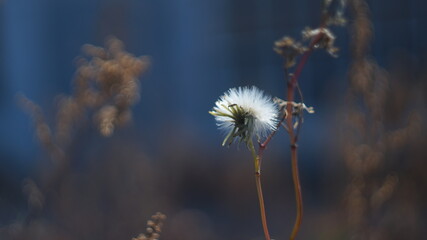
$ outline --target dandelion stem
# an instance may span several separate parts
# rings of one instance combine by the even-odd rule
[[[266,240],[270,240],[270,237],[267,225],[266,215],[265,210],[263,196],[262,190],[260,177],[260,173],[256,171],[255,176],[256,184],[259,201],[261,214],[263,229]]]
[[[261,217],[262,225],[265,237],[266,240],[270,240],[270,237],[268,229],[266,217],[265,208],[262,190],[261,183],[261,173],[260,169],[261,165],[259,153],[257,156],[252,140],[248,140],[248,147],[250,148],[252,156],[254,160],[255,172],[255,178],[257,191],[259,202]]]

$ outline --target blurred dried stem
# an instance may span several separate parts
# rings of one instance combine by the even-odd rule
[[[393,224],[388,218],[392,215],[383,213],[387,208],[390,214],[393,210],[387,204],[400,187],[402,172],[395,167],[399,152],[413,140],[410,139],[416,139],[421,128],[421,117],[408,101],[401,101],[404,107],[399,110],[394,106],[390,106],[389,102],[400,95],[405,91],[402,83],[391,81],[391,76],[374,61],[369,56],[369,47],[372,39],[373,31],[372,24],[370,20],[368,7],[364,0],[351,0],[350,5],[353,17],[351,27],[351,37],[352,61],[349,72],[350,89],[347,98],[346,113],[344,125],[344,155],[350,178],[350,183],[347,188],[346,197],[346,203],[351,239],[400,239],[397,235],[393,236],[391,228],[401,220],[395,219]],[[409,232],[404,232],[405,239],[414,239]],[[398,124],[392,119],[399,119]],[[392,86],[397,84],[397,88]]]

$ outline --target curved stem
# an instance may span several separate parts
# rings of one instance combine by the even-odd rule
[[[290,138],[291,146],[291,155],[292,171],[295,193],[297,207],[297,211],[296,216],[294,227],[289,240],[294,240],[299,231],[302,220],[303,212],[303,204],[302,199],[301,186],[299,177],[297,157],[297,145],[299,130],[298,128],[296,135],[293,126],[293,117],[290,113],[286,120],[287,127]],[[294,101],[295,97],[295,89],[298,88],[298,79],[308,59],[313,51],[315,45],[320,41],[322,35],[320,32],[313,40],[310,44],[308,51],[304,53],[297,66],[295,72],[290,79],[286,76],[287,86],[287,102],[290,103]],[[288,104],[286,108],[287,112],[292,113],[292,104]],[[288,75],[287,70],[285,67],[285,74]],[[301,99],[303,95],[300,93]],[[323,26],[323,22],[321,26]]]
[[[270,240],[270,237],[267,224],[263,194],[261,185],[261,181],[260,176],[261,178],[260,165],[260,157],[256,153],[252,140],[249,140],[248,145],[248,146],[251,151],[252,156],[254,160],[255,172],[255,178],[257,191],[259,202],[261,218],[262,225],[265,237],[266,240]]]
[[[300,182],[298,169],[297,156],[297,145],[294,143],[291,147],[291,151],[292,173],[295,191],[296,202],[297,206],[296,218],[293,230],[291,236],[290,235],[290,240],[294,240],[295,239],[300,227],[302,221],[303,211],[302,195]]]

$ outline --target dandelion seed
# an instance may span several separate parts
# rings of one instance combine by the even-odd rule
[[[263,91],[254,86],[252,87],[247,87],[231,88],[222,96],[216,102],[214,108],[209,113],[214,116],[220,129],[224,130],[228,133],[223,142],[222,145],[229,145],[233,142],[235,138],[240,138],[240,142],[244,141],[247,145],[255,134],[258,138],[267,135],[268,132],[273,131],[276,127],[277,122],[278,110],[276,105],[269,96],[264,95]]]

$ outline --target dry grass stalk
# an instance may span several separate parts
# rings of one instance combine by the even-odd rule
[[[372,25],[370,21],[368,8],[364,0],[351,0],[350,4],[354,17],[353,23],[351,27],[352,39],[351,46],[353,58],[349,73],[350,91],[348,95],[347,114],[345,121],[346,130],[345,137],[344,156],[351,179],[350,183],[347,188],[346,204],[351,235],[352,239],[389,239],[385,234],[384,226],[379,224],[384,216],[378,215],[380,211],[391,198],[399,185],[399,175],[393,171],[391,165],[394,154],[400,150],[404,145],[408,143],[410,138],[416,136],[420,128],[420,118],[417,113],[413,112],[406,119],[406,126],[390,128],[387,123],[388,117],[387,101],[399,94],[400,89],[395,90],[391,89],[390,77],[388,73],[379,66],[369,56],[369,47],[373,34]],[[403,114],[396,111],[392,114]]]
[[[139,99],[139,78],[147,69],[149,65],[148,56],[136,57],[124,50],[123,43],[115,38],[108,38],[105,48],[88,45],[83,45],[83,51],[87,57],[79,57],[77,70],[73,81],[74,87],[70,96],[60,95],[54,125],[50,126],[43,115],[41,107],[23,96],[19,97],[21,105],[32,117],[36,131],[36,136],[50,157],[53,167],[48,173],[47,179],[38,187],[33,181],[29,181],[26,192],[30,192],[29,197],[30,209],[36,208],[40,209],[45,201],[37,201],[31,200],[34,193],[39,193],[44,200],[49,200],[49,192],[57,189],[70,162],[68,151],[74,137],[88,116],[93,119],[100,132],[103,136],[110,136],[117,126],[121,126],[132,120],[131,108]],[[37,206],[32,207],[32,202],[37,202]]]

